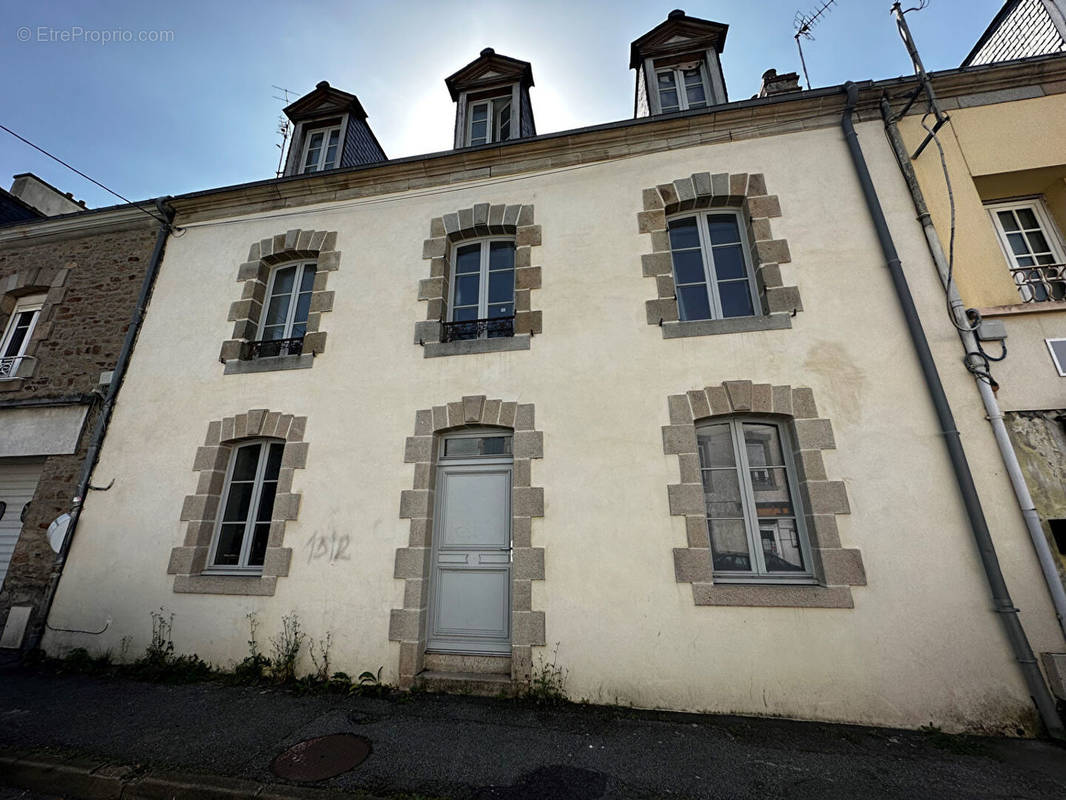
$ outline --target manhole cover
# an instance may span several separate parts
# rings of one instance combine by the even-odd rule
[[[294,781],[311,782],[332,778],[361,764],[371,753],[371,741],[365,737],[352,734],[332,734],[303,741],[282,752],[271,762],[271,771],[279,777]]]

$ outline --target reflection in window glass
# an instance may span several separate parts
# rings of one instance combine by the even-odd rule
[[[236,447],[231,454],[227,486],[224,495],[214,550],[210,563],[214,567],[238,569],[263,567],[284,444],[277,441],[257,441]]]
[[[782,441],[782,428],[776,423],[729,419],[698,427],[697,436],[713,565],[715,573],[767,577],[795,575],[806,577],[811,574],[801,527],[801,515],[795,506],[789,474],[791,468]]]

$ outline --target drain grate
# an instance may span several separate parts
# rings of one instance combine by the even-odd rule
[[[301,782],[312,782],[335,777],[361,764],[371,754],[371,741],[365,737],[347,733],[322,736],[299,742],[281,753],[271,763],[271,771],[280,778]]]

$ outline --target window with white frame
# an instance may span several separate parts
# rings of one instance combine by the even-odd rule
[[[712,420],[697,426],[697,438],[715,580],[813,582],[809,543],[805,532],[803,511],[798,506],[798,493],[787,426],[761,418],[736,417]]]
[[[207,570],[258,572],[262,569],[269,536],[271,520],[284,446],[284,441],[264,439],[245,442],[232,448],[223,491],[223,502],[220,509]]]
[[[340,125],[327,127],[315,128],[307,130],[304,136],[304,144],[300,169],[300,173],[310,173],[333,169],[339,165],[340,139]]]
[[[45,295],[35,295],[22,298],[17,301],[0,342],[0,379],[16,377],[18,369],[31,338],[45,300]]]
[[[469,106],[467,141],[469,146],[506,141],[511,138],[512,98],[510,94],[505,96],[471,102]]]
[[[1046,343],[1059,376],[1066,377],[1066,339],[1060,338],[1054,339],[1045,339]]]
[[[453,252],[453,273],[447,332],[449,340],[514,336],[515,295],[515,247],[513,239],[488,239],[456,245]]]
[[[1040,199],[1033,200],[991,204],[987,206],[996,230],[998,238],[1023,302],[1066,301],[1066,259],[1063,252],[1062,240]]]
[[[260,324],[259,337],[260,345],[258,355],[269,356],[302,353],[302,342],[305,335],[316,271],[316,262],[306,262],[276,267],[271,274],[267,289],[266,301]]]
[[[760,306],[755,283],[748,244],[742,233],[743,223],[739,210],[724,210],[708,213],[703,212],[670,218],[668,227],[680,321],[687,321],[752,316]]]
[[[666,113],[706,107],[708,103],[707,83],[701,61],[656,70],[656,76],[661,112]]]

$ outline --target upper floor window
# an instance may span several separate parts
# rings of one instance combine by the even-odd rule
[[[18,300],[0,340],[0,379],[16,377],[18,367],[24,355],[44,303],[45,295],[34,295]]]
[[[706,107],[708,94],[701,63],[697,62],[692,64],[684,64],[669,68],[656,70],[656,75],[660,104],[662,113]]]
[[[742,233],[742,221],[739,211],[724,210],[710,213],[701,213],[672,218],[668,223],[669,236],[680,320],[687,321],[752,316],[759,304],[748,245]]]
[[[1066,301],[1066,258],[1064,258],[1062,240],[1040,199],[1027,201],[995,204],[988,206],[1001,245],[1023,302]]]
[[[486,100],[471,102],[469,108],[468,145],[475,145],[505,141],[511,138],[512,97],[508,95]]]
[[[455,245],[453,257],[452,301],[449,305],[450,315],[446,329],[447,340],[490,338],[514,335],[515,301],[515,247],[513,239],[492,239]]]
[[[284,441],[267,439],[245,443],[232,449],[223,492],[223,503],[220,509],[208,569],[258,571],[262,569],[267,546],[284,445]]]
[[[301,353],[305,334],[316,272],[315,261],[277,267],[271,275],[266,294],[267,300],[260,324],[260,329],[255,351],[250,357],[263,356],[296,355]]]
[[[303,151],[300,170],[301,173],[310,173],[337,168],[339,161],[340,125],[335,126],[309,129],[305,134]]]
[[[797,505],[797,491],[787,429],[780,424],[762,419],[741,417],[716,420],[696,427],[715,579],[813,581],[809,543],[805,532],[803,511]]]

